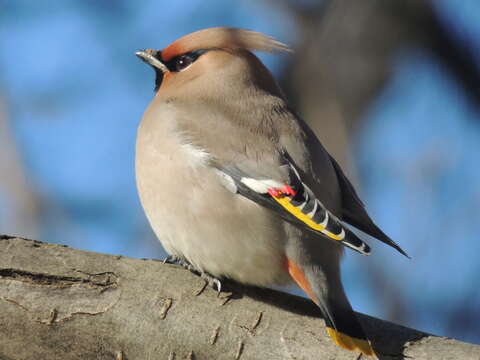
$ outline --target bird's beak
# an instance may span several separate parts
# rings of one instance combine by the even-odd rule
[[[142,50],[135,52],[135,55],[143,61],[153,67],[158,69],[163,73],[169,72],[169,70],[165,64],[164,64],[153,55],[157,53],[157,51],[152,49],[148,49],[146,50]]]

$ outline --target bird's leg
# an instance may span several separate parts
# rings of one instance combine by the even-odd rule
[[[175,255],[170,255],[165,258],[163,262],[170,264],[177,264],[201,277],[205,282],[220,294],[221,293],[222,285],[220,280],[212,275],[206,272],[200,270],[184,259]]]

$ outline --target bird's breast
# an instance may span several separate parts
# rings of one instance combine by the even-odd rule
[[[241,282],[259,285],[287,282],[289,278],[285,268],[285,246],[286,238],[283,221],[266,209],[228,189],[216,171],[207,164],[211,154],[205,149],[200,149],[188,143],[175,129],[174,125],[145,118],[138,132],[136,152],[136,177],[138,190],[141,202],[151,226],[168,253],[182,256],[200,270],[206,271],[215,276],[232,278]]]

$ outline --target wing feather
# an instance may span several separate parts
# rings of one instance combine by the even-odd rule
[[[342,195],[342,219],[362,231],[374,237],[380,241],[394,248],[403,255],[409,258],[408,254],[397,244],[384,233],[372,220],[366,211],[364,205],[358,196],[353,186],[343,172],[339,165],[331,155],[330,159],[334,167],[338,180]]]
[[[360,253],[366,255],[370,255],[370,247],[350,230],[321,203],[307,186],[301,180],[296,169],[288,162],[289,172],[289,184],[283,184],[272,179],[255,178],[234,166],[224,167],[217,167],[222,178],[229,177],[228,183],[235,183],[235,191],[241,195],[257,203],[274,211],[285,220],[309,231],[319,234],[324,237],[351,248]]]

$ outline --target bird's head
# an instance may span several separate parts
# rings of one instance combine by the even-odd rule
[[[254,82],[261,87],[272,90],[277,88],[271,74],[251,51],[262,51],[266,52],[285,51],[290,50],[287,46],[266,35],[257,32],[227,27],[216,27],[202,30],[189,34],[177,40],[162,50],[156,50],[152,49],[137,51],[136,55],[142,60],[153,67],[156,74],[155,91],[165,92],[165,90],[177,92],[188,87],[201,92],[208,91],[209,87],[219,87],[225,90],[226,84],[241,84],[247,82]]]

